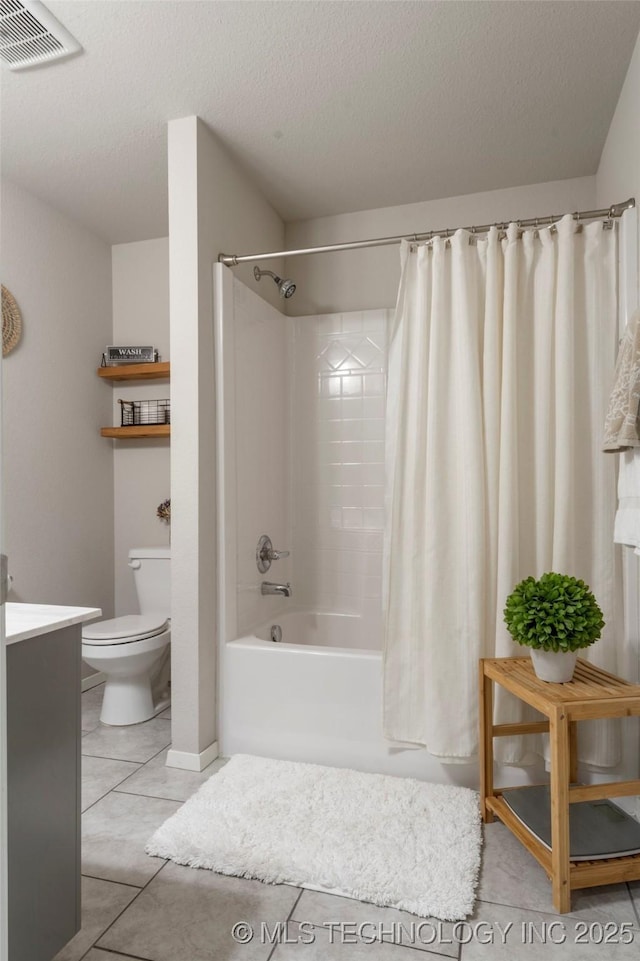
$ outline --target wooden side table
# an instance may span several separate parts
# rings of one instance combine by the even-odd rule
[[[480,784],[482,817],[485,822],[492,822],[495,814],[525,846],[541,865],[551,880],[554,907],[560,914],[570,911],[571,890],[624,881],[640,879],[640,854],[601,860],[571,862],[569,848],[569,805],[576,802],[640,794],[640,780],[622,781],[586,786],[577,785],[577,724],[579,720],[640,716],[640,685],[633,685],[583,660],[578,660],[573,680],[565,685],[540,681],[534,673],[530,657],[480,659]],[[551,851],[518,819],[502,796],[504,790],[493,786],[493,738],[511,735],[548,732],[550,736]],[[548,720],[493,725],[493,685],[494,681],[543,714]]]

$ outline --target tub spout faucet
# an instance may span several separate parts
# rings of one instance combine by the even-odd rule
[[[268,582],[262,582],[261,587],[261,595],[280,595],[286,597],[292,596],[292,589],[290,583],[283,584],[279,584]]]

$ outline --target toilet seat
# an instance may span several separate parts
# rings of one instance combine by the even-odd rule
[[[150,638],[163,633],[168,629],[168,619],[160,614],[146,614],[142,615],[126,615],[85,626],[82,633],[82,644],[92,647],[125,645]]]

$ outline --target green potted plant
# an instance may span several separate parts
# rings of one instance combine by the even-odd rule
[[[591,645],[600,637],[604,622],[601,610],[587,584],[571,576],[549,571],[539,578],[529,577],[517,584],[507,599],[503,617],[511,636],[517,643],[529,647],[535,672],[541,680],[564,683],[572,679],[578,651]]]

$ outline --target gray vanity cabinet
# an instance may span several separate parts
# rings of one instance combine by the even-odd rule
[[[81,683],[80,672],[81,624],[76,624],[7,645],[8,826],[9,940],[9,961],[50,961],[80,928],[80,739],[81,735],[80,700]]]

